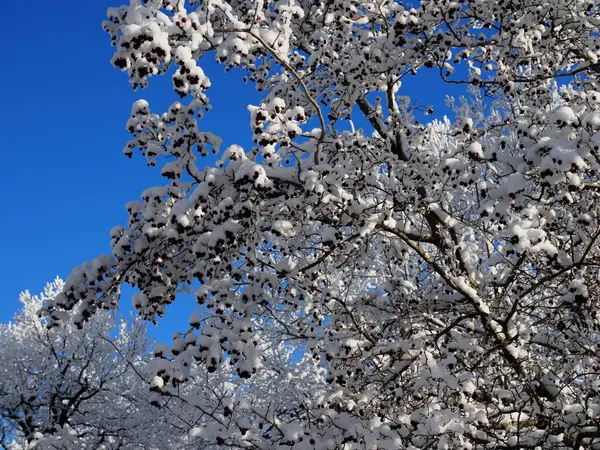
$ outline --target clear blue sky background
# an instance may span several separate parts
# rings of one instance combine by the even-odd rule
[[[2,42],[3,69],[0,73],[0,127],[2,158],[0,165],[0,192],[4,193],[0,217],[1,258],[0,263],[0,322],[8,322],[18,307],[18,294],[26,289],[36,293],[57,276],[65,278],[73,267],[102,253],[110,252],[109,231],[114,225],[126,223],[125,203],[134,199],[147,187],[164,183],[157,169],[147,168],[141,155],[130,160],[121,153],[130,135],[124,129],[133,101],[145,97],[154,112],[163,112],[178,96],[172,91],[170,76],[151,79],[150,88],[133,93],[125,74],[112,67],[109,62],[113,51],[109,37],[101,28],[108,7],[121,5],[127,0],[63,0],[59,2],[33,2],[24,7],[18,2],[7,2],[0,18],[0,26],[5,37]],[[208,93],[215,108],[205,117],[203,127],[223,137],[225,146],[234,143],[249,145],[249,116],[244,104],[257,103],[258,93],[242,83],[239,74],[225,72],[211,60],[201,64],[213,83]],[[446,86],[425,81],[410,88],[420,101],[442,105]],[[167,316],[172,322],[152,334],[162,339],[180,320],[187,320],[190,310],[174,305]],[[129,306],[129,298],[122,300]]]

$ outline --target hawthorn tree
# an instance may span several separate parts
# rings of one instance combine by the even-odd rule
[[[62,292],[44,308],[55,323],[71,318],[80,327],[101,309],[116,307],[124,282],[139,289],[133,301],[140,315],[155,322],[180,292],[194,290],[198,304],[189,324],[156,359],[155,395],[172,396],[199,366],[211,378],[231,369],[238,382],[259,383],[267,357],[269,329],[325,379],[309,377],[294,398],[272,396],[278,408],[255,408],[239,395],[218,406],[195,434],[224,447],[313,449],[600,448],[598,330],[600,115],[598,3],[590,0],[551,0],[542,4],[525,0],[420,2],[337,0],[224,1],[132,0],[130,4],[110,9],[104,26],[116,48],[112,63],[127,73],[133,88],[145,87],[152,76],[170,73],[181,100],[159,115],[143,99],[135,103],[127,127],[132,135],[124,154],[141,153],[150,167],[159,164],[167,184],[143,191],[142,200],[128,203],[129,222],[112,230],[112,252],[74,269]],[[248,109],[254,148],[233,145],[222,151],[220,138],[202,127],[202,117],[210,108],[210,81],[201,67],[204,58],[214,58],[265,94],[261,103]],[[465,88],[460,101],[449,100],[453,117],[424,124],[422,109],[401,86],[404,79],[427,71],[439,74],[441,93],[445,83]],[[221,155],[216,167],[203,167],[202,157],[211,152]],[[233,409],[246,417],[242,426],[231,417]]]

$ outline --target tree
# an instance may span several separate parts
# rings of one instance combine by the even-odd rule
[[[277,421],[294,422],[299,412],[310,412],[310,398],[326,394],[326,384],[323,378],[323,370],[315,365],[312,358],[300,352],[298,346],[292,344],[283,326],[256,319],[253,321],[257,350],[261,354],[262,365],[261,370],[249,379],[239,376],[231,364],[217,362],[218,370],[209,364],[207,370],[201,365],[193,366],[185,379],[179,371],[174,371],[170,360],[178,355],[178,339],[170,350],[160,344],[155,351],[157,375],[153,384],[154,405],[167,405],[170,412],[184,418],[189,427],[185,443],[192,448],[225,449],[233,444],[232,436],[239,436],[242,443],[251,436],[262,435],[268,436],[277,435],[284,426]],[[287,429],[289,434],[296,434],[300,431],[293,426]]]
[[[84,330],[78,330],[71,324],[49,329],[45,326],[47,321],[37,315],[44,301],[50,300],[63,289],[64,282],[59,279],[47,285],[41,296],[33,296],[26,292],[21,295],[22,308],[9,325],[0,325],[0,384],[1,442],[2,448],[19,449],[132,449],[137,448],[154,449],[182,448],[176,444],[186,433],[174,426],[174,420],[166,421],[162,411],[150,407],[150,395],[146,380],[148,376],[149,344],[143,323],[138,320],[129,326],[124,323],[118,326],[106,312],[97,314]]]
[[[150,77],[172,71],[174,91],[182,98],[162,114],[153,113],[146,101],[135,102],[127,126],[133,137],[123,151],[128,157],[139,151],[151,167],[160,163],[168,184],[147,189],[140,200],[128,203],[129,224],[112,230],[112,252],[74,270],[61,293],[44,308],[55,323],[70,317],[80,327],[102,308],[116,306],[123,282],[140,289],[133,302],[142,317],[156,321],[181,291],[194,289],[199,306],[186,332],[178,335],[156,371],[155,392],[168,397],[174,393],[173,377],[184,380],[197,363],[216,378],[229,364],[242,382],[260,377],[266,354],[259,328],[279,327],[284,342],[323,371],[327,386],[323,393],[314,379],[305,383],[307,395],[280,414],[263,414],[246,407],[248,425],[205,434],[221,446],[308,449],[541,448],[600,448],[598,328],[600,117],[598,4],[587,0],[552,0],[541,5],[523,0],[398,2],[345,0],[254,2],[233,1],[131,0],[131,4],[110,10],[104,26],[116,48],[112,63],[127,73],[134,88],[146,86]],[[214,57],[265,93],[263,102],[249,108],[254,149],[232,145],[220,153],[220,138],[201,128],[201,117],[210,109],[209,80],[201,68],[202,58]],[[463,87],[464,98],[453,103],[453,118],[424,124],[423,108],[402,90],[402,81],[425,71],[439,73],[440,82]],[[202,155],[221,153],[218,167],[200,168]],[[221,404],[213,414],[215,423],[230,416]]]
[[[207,439],[207,433],[220,434],[229,426],[214,416],[214,411],[220,408],[226,411],[231,426],[243,427],[248,419],[234,404],[248,404],[256,411],[282,410],[307,395],[307,388],[298,380],[312,380],[311,390],[325,383],[312,363],[298,361],[293,354],[296,349],[279,341],[278,328],[270,326],[260,330],[265,369],[249,383],[240,383],[240,378],[225,367],[217,376],[212,376],[200,366],[189,372],[186,382],[164,376],[157,380],[153,373],[161,371],[161,361],[171,352],[166,346],[149,341],[143,321],[117,323],[114,315],[104,311],[92,317],[83,331],[70,324],[47,327],[48,321],[38,314],[44,301],[50,301],[64,288],[64,282],[59,279],[46,285],[42,295],[34,296],[25,291],[20,298],[22,308],[9,325],[0,325],[0,411],[1,417],[0,446],[13,450],[35,449],[180,449],[184,448],[207,449],[222,448]],[[272,404],[273,397],[286,399],[288,406]],[[173,390],[163,392],[164,382],[171,382]]]

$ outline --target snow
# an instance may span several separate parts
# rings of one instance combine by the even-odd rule
[[[469,299],[475,303],[477,307],[482,313],[487,315],[491,313],[488,305],[478,295],[476,289],[471,286],[467,280],[463,277],[453,277],[452,281],[459,289],[467,295]]]

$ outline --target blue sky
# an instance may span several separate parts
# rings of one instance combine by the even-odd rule
[[[130,135],[124,129],[133,102],[140,98],[148,99],[153,110],[163,113],[177,97],[172,90],[170,77],[154,78],[147,90],[133,92],[125,75],[109,64],[112,51],[109,36],[100,28],[108,7],[120,5],[120,0],[96,0],[89,2],[64,0],[60,2],[36,2],[25,9],[16,2],[8,2],[0,21],[0,26],[9,40],[4,40],[3,57],[7,69],[0,71],[0,132],[2,136],[3,161],[0,167],[0,187],[5,196],[0,223],[2,258],[0,265],[0,296],[2,303],[0,322],[8,321],[18,308],[18,294],[27,288],[34,294],[57,276],[66,277],[74,266],[110,250],[109,230],[114,226],[126,222],[125,203],[134,199],[147,187],[164,183],[157,169],[147,168],[141,155],[130,160],[121,153]],[[236,77],[228,76],[210,60],[205,67],[215,86],[209,91],[215,107],[206,119],[204,127],[222,136],[225,144],[246,143],[249,135],[245,134],[238,139],[231,131],[230,121],[241,121],[244,128],[250,119],[244,105],[258,96]]]
[[[172,91],[170,77],[152,78],[149,89],[133,92],[125,75],[109,64],[113,49],[108,36],[101,28],[108,6],[117,6],[126,0],[99,0],[89,1],[63,0],[59,2],[34,2],[25,8],[18,2],[7,2],[0,18],[0,26],[7,38],[3,42],[4,70],[0,71],[0,131],[2,138],[3,161],[0,165],[0,188],[5,194],[0,223],[1,252],[0,275],[0,322],[7,322],[18,308],[18,294],[27,288],[34,294],[57,275],[65,278],[73,267],[100,254],[109,252],[109,232],[112,227],[126,222],[125,203],[138,198],[146,187],[163,183],[157,169],[147,168],[141,156],[130,160],[121,153],[129,137],[124,127],[134,100],[145,97],[154,111],[163,112],[178,96]],[[244,105],[257,102],[258,97],[254,90],[243,84],[238,74],[225,72],[211,60],[201,64],[213,83],[209,93],[214,108],[205,118],[202,128],[216,133],[224,139],[224,145],[249,143],[248,113]],[[428,88],[414,94],[423,103],[434,99],[443,100],[446,86],[438,85],[439,91],[426,81]]]

